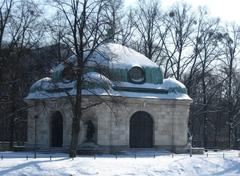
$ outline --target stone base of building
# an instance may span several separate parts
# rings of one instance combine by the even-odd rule
[[[155,146],[152,148],[130,148],[130,147],[126,145],[118,146],[108,146],[98,145],[90,142],[88,143],[84,143],[79,145],[77,150],[79,155],[85,155],[104,154],[117,154],[115,153],[123,154],[127,152],[137,152],[146,151],[159,152],[163,152],[163,153],[167,152],[171,152],[177,154],[183,154],[190,153],[190,149],[185,146]],[[25,144],[27,145],[25,146],[27,150],[32,150],[36,149],[41,152],[68,152],[69,146],[64,146],[60,148],[49,147],[43,146],[37,146],[29,144]],[[202,148],[192,148],[191,154],[202,154],[204,153],[204,149]]]

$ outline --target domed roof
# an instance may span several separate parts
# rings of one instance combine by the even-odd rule
[[[90,56],[88,51],[83,54],[87,57],[85,72],[97,71],[99,67],[103,67],[107,68],[114,77],[113,79],[119,79],[113,81],[119,81],[130,82],[128,73],[131,68],[136,67],[143,69],[145,76],[144,82],[149,83],[157,84],[161,84],[163,80],[163,76],[161,68],[153,62],[143,55],[139,53],[134,50],[119,44],[110,43],[101,46],[96,49]],[[77,62],[76,56],[72,56],[63,63],[59,64],[58,66],[54,68],[52,72],[52,77],[55,82],[62,81],[64,69],[69,65],[76,65],[76,60]]]
[[[164,89],[168,90],[168,92],[175,92],[187,94],[187,90],[185,86],[185,85],[178,81],[172,78],[167,78],[169,79],[164,79],[163,81],[163,85]]]
[[[130,68],[134,66],[146,67],[155,68],[159,68],[159,66],[157,65],[145,56],[134,50],[125,46],[118,44],[109,43],[107,44],[102,46],[98,49],[101,51],[107,55],[108,55],[111,66],[115,68]]]
[[[93,94],[106,95],[125,96],[129,97],[136,96],[156,98],[167,98],[171,93],[184,95],[184,99],[190,99],[187,95],[186,87],[181,83],[173,79],[169,79],[163,80],[163,76],[161,68],[155,63],[143,55],[128,47],[118,44],[109,43],[100,46],[93,52],[86,51],[84,54],[86,65],[84,68],[84,76],[83,93],[88,94],[94,90],[98,92]],[[51,78],[45,78],[38,81],[31,87],[29,96],[26,98],[31,99],[34,97],[40,98],[44,97],[38,93],[42,92],[50,97],[66,96],[66,90],[69,95],[76,95],[76,77],[72,67],[77,65],[77,59],[75,55],[73,55],[64,62],[60,64],[53,69]],[[172,99],[176,99],[176,96],[171,96]],[[92,91],[86,91],[90,89]]]

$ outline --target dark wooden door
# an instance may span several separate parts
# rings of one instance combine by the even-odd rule
[[[62,116],[60,112],[57,112],[53,114],[51,121],[51,147],[62,147],[63,141],[63,121]]]
[[[140,111],[135,113],[134,113],[130,121],[130,147],[133,148],[151,148],[153,145],[153,121],[151,117],[147,112]]]

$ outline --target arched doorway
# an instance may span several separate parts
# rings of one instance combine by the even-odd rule
[[[63,119],[61,113],[58,111],[54,113],[51,118],[50,127],[51,132],[50,130],[51,137],[50,135],[51,148],[52,147],[62,147],[63,143]]]
[[[130,147],[133,148],[151,148],[153,145],[153,121],[151,116],[147,112],[141,111],[137,111],[139,112],[134,113],[131,118],[130,121]]]

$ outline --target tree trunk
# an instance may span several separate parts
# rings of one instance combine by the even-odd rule
[[[232,128],[233,118],[232,120],[233,116],[233,112],[232,114],[233,110],[232,97],[232,82],[233,70],[233,66],[234,52],[232,48],[230,47],[229,51],[230,55],[229,72],[229,76],[228,74],[229,79],[228,86],[228,121],[229,129],[228,133],[229,143],[229,149],[233,148],[232,147],[232,135],[233,131]]]
[[[81,93],[82,85],[83,79],[82,81],[83,71],[82,73],[83,68],[83,61],[79,59],[81,59],[82,58],[78,59],[78,64],[82,69],[78,70],[77,73],[77,89],[76,100],[73,113],[74,115],[72,123],[72,129],[71,142],[69,154],[70,157],[76,157],[78,143],[78,139],[80,128],[80,121],[82,114],[81,103],[82,105],[82,97]],[[81,56],[83,57],[83,52],[81,52]]]
[[[76,157],[77,151],[78,140],[80,128],[80,119],[75,117],[74,116],[72,123],[72,129],[71,142],[69,150],[69,157],[74,158],[72,157]]]
[[[14,141],[14,130],[15,126],[14,119],[15,116],[13,115],[10,120],[9,129],[10,134],[9,143],[9,149],[12,150],[13,149]]]
[[[15,115],[14,115],[10,117],[9,130],[10,135],[9,142],[9,149],[11,150],[13,149],[14,141],[15,124]],[[11,89],[11,99],[12,103],[11,112],[15,112],[16,110],[16,94],[17,90],[16,87],[16,83],[13,83]]]

